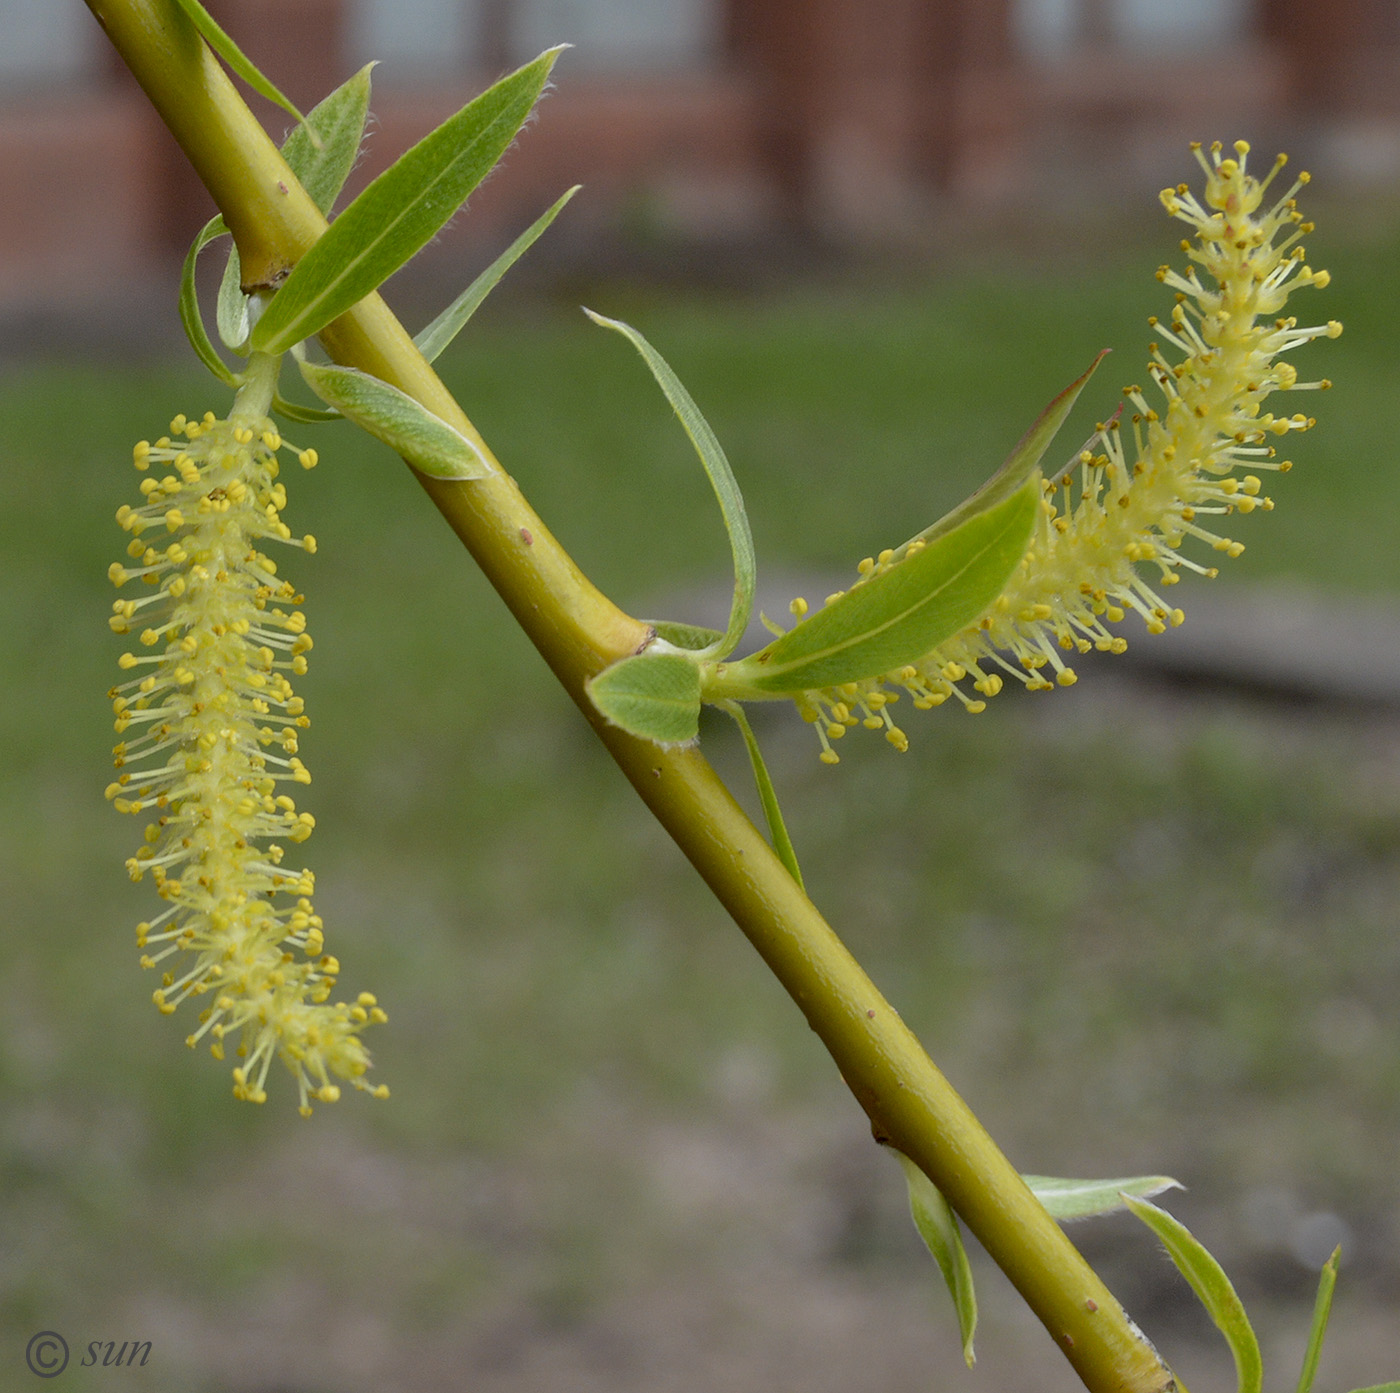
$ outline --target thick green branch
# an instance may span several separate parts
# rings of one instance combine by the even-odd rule
[[[604,724],[583,692],[584,681],[646,643],[648,627],[620,611],[583,576],[481,443],[493,472],[485,479],[456,483],[419,479],[643,798],[762,955],[823,1041],[880,1136],[916,1162],[938,1186],[1038,1315],[1089,1388],[1099,1393],[1165,1393],[1173,1387],[1171,1375],[867,977],[696,749],[659,749]],[[86,0],[206,183],[238,242],[247,287],[274,285],[325,229],[325,222],[173,0]],[[366,299],[327,329],[321,339],[333,358],[397,385],[477,443],[481,438],[377,294]]]

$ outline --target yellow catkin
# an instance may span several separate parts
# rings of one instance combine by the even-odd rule
[[[828,740],[836,727],[882,727],[898,749],[907,743],[877,699],[895,700],[899,688],[922,710],[954,698],[975,715],[1004,687],[1004,674],[1035,691],[1071,685],[1077,678],[1065,658],[1092,650],[1123,652],[1128,641],[1110,628],[1135,610],[1152,634],[1183,622],[1184,613],[1161,596],[1187,570],[1214,577],[1215,566],[1181,553],[1184,542],[1208,548],[1211,556],[1237,556],[1244,548],[1223,531],[1225,517],[1273,508],[1255,471],[1287,471],[1274,441],[1315,424],[1306,414],[1276,415],[1262,407],[1272,392],[1327,388],[1327,380],[1303,382],[1282,355],[1317,338],[1338,336],[1340,323],[1303,327],[1282,313],[1291,294],[1303,286],[1325,287],[1330,277],[1307,266],[1299,239],[1312,230],[1295,205],[1306,174],[1263,212],[1264,194],[1287,160],[1281,155],[1263,181],[1247,173],[1248,145],[1237,141],[1232,154],[1192,147],[1207,179],[1201,201],[1183,184],[1161,193],[1167,211],[1191,225],[1196,236],[1182,244],[1191,265],[1183,272],[1162,266],[1156,276],[1176,293],[1170,318],[1149,320],[1156,336],[1147,370],[1155,389],[1155,406],[1137,384],[1124,389],[1124,404],[1068,466],[1045,480],[1040,516],[1027,551],[1001,596],[978,621],[918,661],[874,679],[800,694],[796,704],[818,733],[824,763],[838,762]],[[904,557],[884,552],[878,562],[863,563],[859,585]]]
[[[323,925],[312,904],[314,875],[285,865],[286,844],[305,841],[315,824],[287,790],[311,782],[297,746],[308,719],[289,679],[304,672],[311,643],[296,591],[259,547],[271,541],[314,551],[314,539],[294,537],[281,518],[286,488],[278,482],[280,437],[266,418],[218,420],[210,413],[198,422],[176,417],[169,436],[136,445],[132,461],[143,475],[140,507],[122,506],[116,520],[131,537],[126,559],[108,570],[119,589],[135,583],[141,594],[115,601],[109,626],[119,634],[137,634],[137,645],[119,661],[131,679],[110,690],[120,742],[114,752],[118,776],[106,792],[118,811],[147,818],[143,844],[126,864],[134,881],[150,877],[166,907],[136,930],[142,965],[163,972],[153,1000],[164,1014],[191,1000],[202,1008],[188,1045],[207,1041],[216,1058],[235,1046],[234,1093],[241,1100],[263,1102],[270,1063],[279,1056],[297,1080],[301,1112],[340,1096],[336,1078],[383,1097],[388,1090],[364,1082],[370,1059],[359,1036],[364,1026],[388,1019],[368,992],[353,1004],[330,1001],[340,964],[326,952]],[[314,451],[297,456],[306,468],[315,463]]]

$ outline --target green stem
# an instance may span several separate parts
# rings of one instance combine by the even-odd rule
[[[934,1182],[1023,1295],[1093,1393],[1169,1393],[1171,1374],[890,1007],[696,749],[661,749],[606,725],[586,697],[584,681],[649,641],[650,627],[620,611],[583,576],[503,471],[468,482],[419,481],[480,565],[639,793],[753,943],[823,1041],[880,1137],[911,1158]],[[211,192],[238,244],[247,288],[271,287],[325,229],[325,223],[174,0],[86,0]],[[373,294],[321,335],[330,357],[395,384],[490,452],[382,300]]]
[[[257,352],[251,355],[230,414],[230,419],[261,421],[269,415],[275,395],[283,356]]]

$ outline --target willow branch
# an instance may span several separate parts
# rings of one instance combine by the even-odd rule
[[[879,1136],[912,1159],[935,1183],[1040,1318],[1085,1383],[1094,1393],[1169,1393],[1172,1375],[976,1119],[789,874],[696,748],[663,749],[605,724],[584,693],[585,680],[647,644],[650,628],[621,611],[584,576],[529,505],[378,294],[370,296],[322,332],[329,356],[400,387],[478,444],[493,468],[486,478],[459,483],[418,478],[438,510],[461,539],[637,791],[768,964],[826,1046]],[[174,0],[86,0],[213,196],[238,243],[246,289],[273,287],[325,229],[325,222]]]

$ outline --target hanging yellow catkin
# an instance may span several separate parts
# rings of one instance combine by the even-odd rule
[[[1029,548],[1003,593],[978,622],[909,666],[873,679],[799,693],[798,709],[818,730],[824,763],[839,762],[831,743],[857,724],[880,731],[901,751],[909,743],[888,710],[904,691],[921,710],[955,697],[972,714],[1003,688],[1003,672],[1037,691],[1077,680],[1062,654],[1125,650],[1127,640],[1107,628],[1135,610],[1154,634],[1183,621],[1183,612],[1165,601],[1137,568],[1156,567],[1155,586],[1172,587],[1183,569],[1214,577],[1216,570],[1179,552],[1191,538],[1224,555],[1237,556],[1244,546],[1219,532],[1215,517],[1273,508],[1255,471],[1288,471],[1271,440],[1314,425],[1305,414],[1277,416],[1261,408],[1271,392],[1327,388],[1328,380],[1303,382],[1281,355],[1319,337],[1335,338],[1342,330],[1336,321],[1308,328],[1280,314],[1291,294],[1304,286],[1325,287],[1330,276],[1306,266],[1300,238],[1312,230],[1295,205],[1307,173],[1262,214],[1264,194],[1287,160],[1281,155],[1262,182],[1246,172],[1248,144],[1239,140],[1230,156],[1192,146],[1207,179],[1202,203],[1183,184],[1161,192],[1166,209],[1196,230],[1181,246],[1192,264],[1183,274],[1164,265],[1156,276],[1177,293],[1169,323],[1149,320],[1161,342],[1152,344],[1148,372],[1161,398],[1154,407],[1136,384],[1124,390],[1129,417],[1105,422],[1070,467],[1045,480],[1041,515]],[[861,563],[859,584],[903,558],[893,550]],[[800,620],[809,607],[799,598],[791,608]]]
[[[263,1103],[270,1062],[279,1056],[298,1082],[301,1112],[339,1097],[338,1078],[382,1098],[388,1089],[364,1082],[370,1059],[359,1035],[365,1025],[387,1020],[372,994],[362,993],[354,1004],[329,1002],[340,964],[326,952],[322,924],[312,905],[313,873],[284,866],[285,842],[304,842],[315,823],[286,790],[311,780],[297,753],[300,733],[309,723],[289,678],[304,672],[311,644],[297,594],[258,547],[271,540],[314,552],[314,537],[294,537],[280,516],[287,494],[277,479],[282,442],[272,421],[235,410],[230,419],[173,420],[168,437],[134,447],[143,503],[120,508],[116,521],[131,535],[127,562],[112,565],[108,575],[120,589],[135,581],[145,593],[115,601],[110,626],[119,634],[138,632],[142,652],[126,652],[119,661],[131,678],[111,691],[120,743],[113,750],[119,775],[106,792],[118,811],[148,818],[144,844],[126,864],[134,881],[150,876],[167,908],[137,928],[142,966],[163,971],[154,1002],[166,1014],[191,999],[202,1007],[190,1047],[207,1037],[217,1059],[232,1037],[240,1061],[233,1071],[235,1097]],[[314,450],[296,456],[307,469],[317,463]]]

